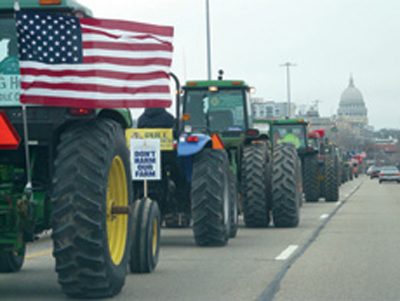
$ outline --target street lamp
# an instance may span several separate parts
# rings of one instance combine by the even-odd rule
[[[206,24],[207,42],[207,56],[208,76],[208,80],[211,80],[211,43],[210,24],[210,17],[209,0],[206,0]]]
[[[285,63],[280,65],[282,67],[286,67],[286,71],[287,89],[287,96],[288,112],[288,116],[290,119],[291,115],[291,94],[290,77],[290,67],[295,67],[296,65],[296,64],[288,62]]]

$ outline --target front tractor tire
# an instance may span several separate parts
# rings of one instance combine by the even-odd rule
[[[161,214],[157,203],[148,198],[136,200],[133,208],[133,233],[134,237],[131,250],[130,268],[132,273],[151,273],[156,267],[158,262],[160,246],[160,236]]]
[[[223,246],[227,244],[230,232],[230,198],[229,193],[230,189],[229,184],[229,164],[226,152],[219,150],[205,149],[194,157],[191,191],[191,200],[194,238],[197,245],[202,246]]]
[[[300,216],[300,208],[302,195],[301,172],[301,164],[294,146],[289,144],[284,144],[280,145],[276,145],[274,149],[273,156],[272,190],[272,215],[275,227],[298,227]]]
[[[319,177],[319,166],[318,159],[316,155],[309,155],[304,157],[303,164],[303,184],[305,199],[306,202],[318,202],[320,194],[320,185],[318,177]]]
[[[266,143],[247,145],[243,151],[241,174],[242,179],[243,205],[243,211],[245,226],[253,228],[266,227],[270,224],[269,205],[269,189],[270,185],[269,180],[269,172],[268,147]]]
[[[339,199],[339,186],[338,171],[338,167],[335,161],[335,158],[331,156],[328,156],[325,161],[325,174],[324,178],[325,180],[324,187],[325,191],[324,196],[325,196],[326,202],[337,202]]]
[[[52,236],[54,247],[53,255],[56,261],[56,271],[58,275],[58,281],[66,295],[77,298],[102,298],[114,296],[120,292],[124,284],[127,270],[131,240],[131,218],[129,213],[129,207],[133,196],[129,154],[125,141],[123,130],[119,124],[111,120],[103,119],[96,119],[89,122],[78,123],[66,129],[61,136],[55,166],[55,173],[53,183],[52,206],[53,206],[52,219],[53,232]],[[115,211],[118,206],[121,212]]]

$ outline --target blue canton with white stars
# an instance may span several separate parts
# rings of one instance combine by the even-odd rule
[[[16,20],[19,48],[20,60],[25,61],[34,61],[49,64],[81,64],[83,59],[82,50],[82,40],[80,24],[77,17],[55,14],[44,14],[39,12],[29,11],[30,12],[21,11],[16,14]]]

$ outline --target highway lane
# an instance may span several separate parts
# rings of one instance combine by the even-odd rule
[[[316,241],[289,271],[283,281],[274,301],[300,301],[329,300],[342,301],[354,300],[373,301],[380,300],[391,301],[400,300],[400,255],[400,185],[395,183],[379,184],[375,181],[365,180],[364,185],[338,213],[335,217],[320,234]]]
[[[320,202],[315,204],[303,204],[300,227],[293,229],[248,229],[241,226],[237,238],[230,241],[228,247],[218,248],[200,248],[195,246],[191,229],[163,229],[162,236],[162,246],[159,265],[154,273],[145,275],[129,275],[122,293],[113,300],[255,300],[279,274],[285,267],[288,262],[308,242],[315,232],[331,213],[337,209],[340,203],[330,203]],[[11,275],[0,275],[0,295],[3,300],[19,300],[23,299],[36,300],[66,300],[57,283],[54,268],[54,261],[51,255],[51,242],[47,237],[29,246],[28,257],[24,268],[20,273]],[[348,195],[363,181],[359,179],[344,185],[341,189],[342,198]]]

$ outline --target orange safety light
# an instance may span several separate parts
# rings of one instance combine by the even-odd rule
[[[62,1],[60,0],[39,0],[39,4],[42,5],[60,5]]]
[[[0,149],[14,150],[17,149],[20,143],[20,138],[17,132],[10,122],[5,112],[0,112]]]
[[[188,81],[186,85],[190,87],[197,86],[197,82],[193,81],[190,81],[189,83]]]
[[[187,113],[186,113],[182,115],[182,121],[189,121],[191,119],[191,115]]]
[[[218,134],[212,134],[211,138],[212,144],[212,149],[216,150],[220,150],[224,149],[224,146],[222,141]]]

